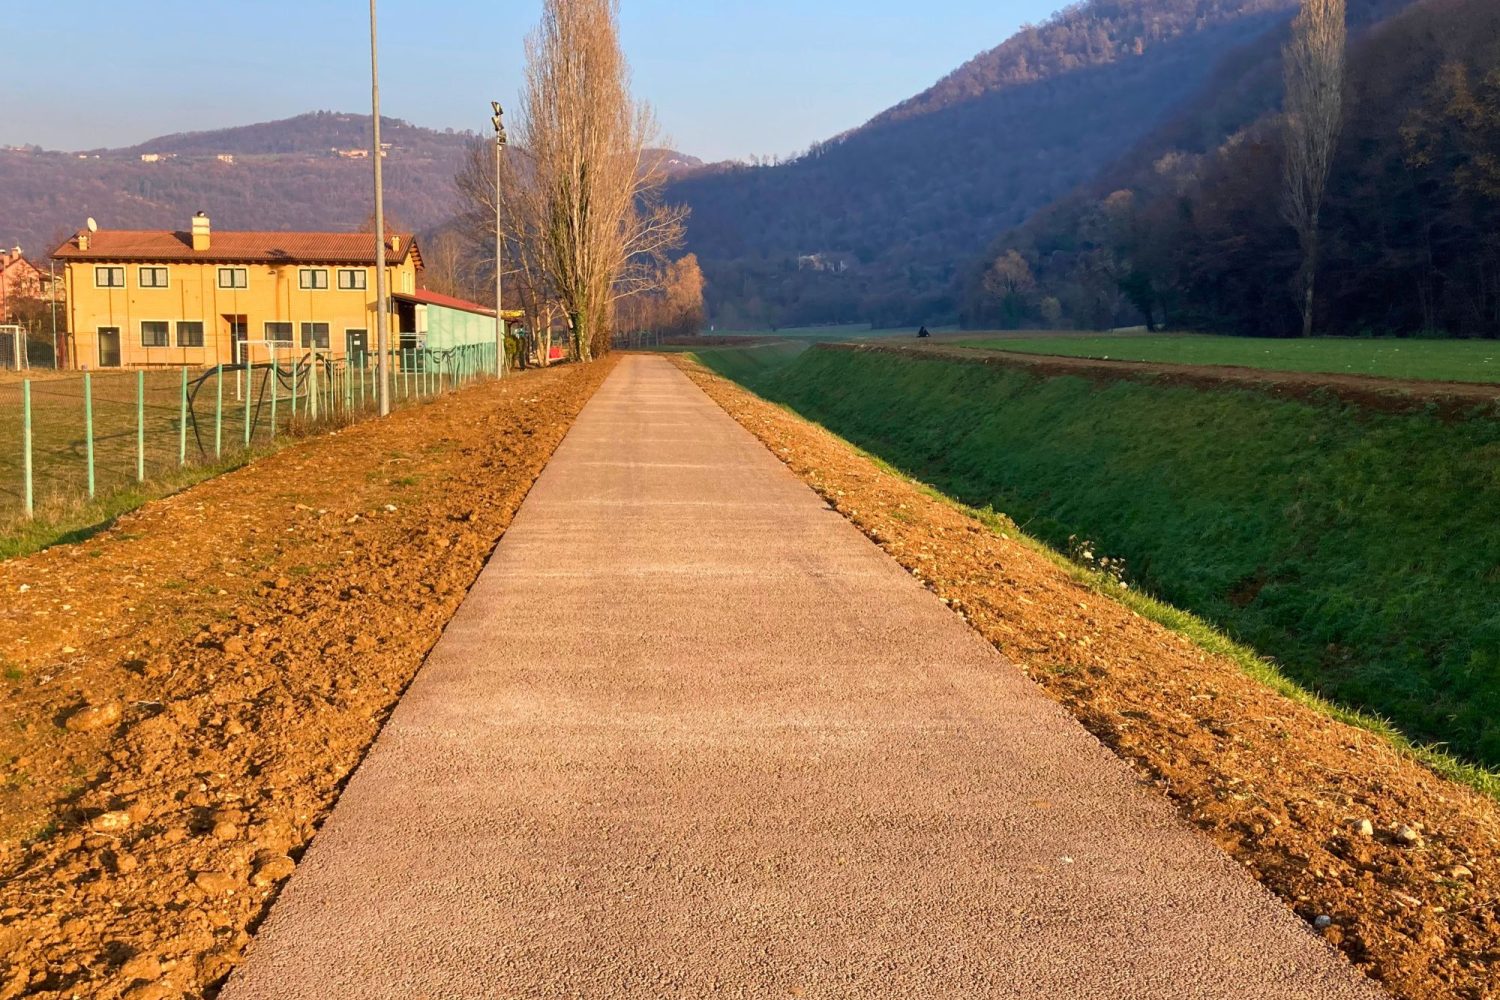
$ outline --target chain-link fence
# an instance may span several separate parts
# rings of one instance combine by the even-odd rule
[[[378,411],[377,357],[372,351],[348,359],[309,354],[295,360],[239,366],[74,373],[0,373],[0,519],[72,505],[188,467],[216,464],[275,441],[280,435],[347,423]],[[441,351],[410,349],[390,352],[389,383],[392,406],[406,406],[494,373],[494,345],[469,345]]]

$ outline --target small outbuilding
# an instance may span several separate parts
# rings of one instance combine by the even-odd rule
[[[401,337],[401,348],[443,351],[462,346],[495,344],[495,309],[479,304],[426,290],[393,294]],[[506,310],[505,318],[507,334],[522,314]]]

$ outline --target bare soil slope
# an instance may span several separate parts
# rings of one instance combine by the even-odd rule
[[[390,711],[463,598],[536,477],[610,363],[528,373],[302,443],[234,473],[147,506],[91,541],[0,564],[0,639],[5,695],[0,745],[0,997],[154,998],[212,996]]]

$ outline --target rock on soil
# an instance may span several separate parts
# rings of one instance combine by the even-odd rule
[[[0,681],[7,714],[0,732],[0,760],[11,764],[0,792],[0,998],[194,998],[210,996],[238,960],[256,924],[473,581],[545,462],[610,365],[606,362],[522,374],[297,444],[235,472],[144,507],[93,539],[0,564],[0,648],[19,669]]]
[[[120,705],[115,702],[101,705],[86,705],[71,713],[64,724],[66,729],[76,732],[91,732],[112,726],[120,720],[122,712]]]

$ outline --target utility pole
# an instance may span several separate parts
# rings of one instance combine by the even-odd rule
[[[503,109],[499,102],[492,102],[493,115],[492,122],[495,132],[495,177],[496,241],[495,257],[496,275],[496,378],[504,378],[507,370],[505,325],[503,305],[503,248],[504,242],[502,212],[502,156],[508,141],[503,121]]]
[[[51,315],[52,340],[54,351],[54,370],[60,369],[57,321],[57,303],[55,265],[55,261],[49,260],[49,278],[48,295],[50,303]]]
[[[372,82],[372,99],[375,212],[377,323],[376,337],[378,390],[377,395],[379,415],[383,417],[390,413],[389,376],[389,301],[387,284],[385,227],[383,199],[381,125],[377,35],[376,0],[370,0],[370,19]]]

